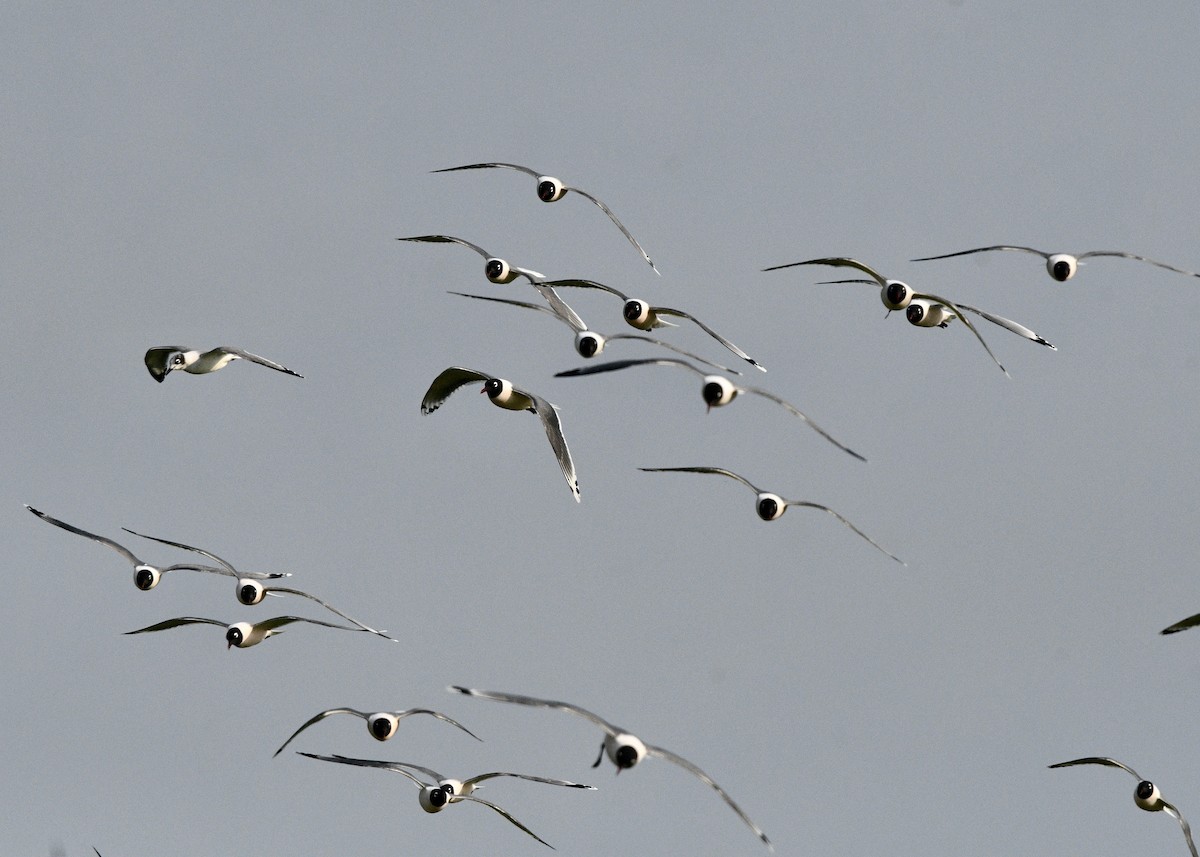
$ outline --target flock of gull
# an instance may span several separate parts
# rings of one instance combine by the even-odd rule
[[[741,373],[659,338],[644,335],[690,322],[727,351],[759,371],[767,371],[751,355],[691,313],[630,296],[609,285],[586,279],[554,279],[491,254],[473,242],[453,236],[434,234],[403,237],[400,241],[459,245],[483,257],[485,278],[496,285],[525,280],[542,299],[542,303],[452,291],[453,295],[542,312],[572,328],[576,353],[587,360],[600,355],[611,341],[630,340],[667,350],[678,356],[612,360],[559,372],[556,377],[578,377],[642,366],[678,367],[701,378],[701,396],[708,409],[725,406],[742,394],[770,400],[803,422],[838,449],[863,462],[867,459],[835,438],[794,405],[765,388],[742,385],[725,376]],[[194,616],[173,617],[126,633],[136,636],[196,625],[212,625],[222,629],[228,648],[251,648],[295,625],[372,634],[396,643],[387,632],[360,622],[313,594],[277,583],[291,574],[242,571],[210,551],[180,542],[126,530],[131,535],[191,553],[200,559],[163,566],[152,565],[115,540],[62,521],[28,505],[29,512],[52,525],[110,548],[132,566],[134,586],[143,591],[154,589],[168,572],[187,571],[233,578],[237,602],[248,607],[288,595],[317,604],[340,621],[286,614],[251,623]],[[851,257],[823,257],[765,267],[764,272],[808,266],[850,269],[868,277],[822,282],[876,285],[887,311],[902,311],[912,326],[945,328],[956,319],[974,336],[993,362],[1008,374],[968,315],[974,315],[1032,342],[1054,349],[1052,344],[1023,324],[966,304],[915,289]],[[607,757],[619,770],[632,768],[648,757],[669,761],[708,785],[768,848],[773,848],[766,834],[717,782],[693,762],[641,738],[582,707],[565,702],[452,685],[451,693],[529,707],[563,711],[591,722],[604,733],[594,769]],[[495,771],[459,779],[415,763],[300,752],[300,756],[343,765],[377,768],[399,774],[418,788],[418,805],[429,814],[466,801],[487,807],[543,845],[548,843],[504,808],[473,793],[482,782],[498,778],[512,778],[565,788],[592,790],[592,785],[532,774]],[[579,481],[556,406],[539,395],[485,371],[452,365],[434,377],[421,401],[421,413],[432,414],[459,388],[477,383],[496,407],[537,414],[573,498],[581,501]],[[300,378],[304,377],[284,365],[236,347],[223,346],[204,351],[184,346],[149,347],[144,364],[155,381],[161,382],[173,371],[209,375],[240,359]],[[642,471],[718,475],[739,482],[756,494],[755,511],[764,522],[779,519],[790,505],[824,511],[884,555],[902,562],[839,512],[815,501],[787,499],[730,470],[715,466],[680,467],[641,467]],[[335,706],[309,717],[275,751],[276,757],[304,731],[336,714],[363,719],[369,735],[381,743],[396,735],[401,721],[415,714],[432,717],[479,741],[478,735],[445,713],[423,707],[375,712]],[[911,260],[932,261],[994,251],[1015,251],[1042,257],[1050,276],[1061,283],[1073,278],[1084,259],[1110,257],[1129,259],[1197,278],[1199,274],[1127,252],[1091,251],[1077,255],[1050,253],[1023,246],[994,245]],[[573,192],[599,207],[657,275],[659,271],[642,246],[606,204],[592,194],[521,165],[493,162],[450,167],[436,173],[504,168],[534,176],[538,198],[549,204]],[[639,333],[601,333],[591,329],[560,295],[561,290],[586,289],[611,294],[622,301],[622,318]],[[1179,822],[1192,857],[1198,857],[1188,823],[1176,807],[1162,798],[1158,788],[1121,762],[1105,757],[1087,757],[1050,765],[1051,769],[1085,764],[1121,768],[1136,779],[1135,804],[1143,810],[1165,812]],[[1168,635],[1200,624],[1199,613],[1161,631]]]

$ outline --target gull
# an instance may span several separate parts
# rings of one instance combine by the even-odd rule
[[[850,267],[868,274],[872,280],[855,279],[827,281],[833,283],[862,283],[880,286],[880,299],[889,311],[905,310],[907,319],[916,327],[944,327],[955,318],[962,320],[975,336],[995,363],[1008,375],[978,331],[962,311],[969,311],[1029,340],[1056,350],[1055,346],[1027,327],[1008,319],[965,304],[954,302],[936,295],[917,292],[902,281],[885,278],[866,264],[844,257],[834,257],[787,264],[764,269],[768,271],[800,265],[816,264],[837,267]]]
[[[452,366],[444,370],[434,379],[421,401],[421,413],[427,415],[433,413],[456,390],[466,384],[476,381],[484,381],[481,393],[486,393],[493,404],[504,409],[517,411],[526,410],[533,412],[540,418],[565,479],[576,501],[580,502],[580,493],[575,468],[560,423],[556,406],[541,397],[517,388],[509,381],[467,368]]]
[[[266,639],[279,633],[282,626],[296,622],[304,622],[331,628],[350,631],[366,631],[366,629],[333,624],[325,621],[289,615],[276,617],[255,623],[239,622],[228,624],[219,620],[197,617],[179,617],[170,619],[139,629],[124,633],[128,635],[160,631],[192,624],[206,624],[215,625],[226,629],[227,649],[231,647],[246,648],[256,645]]]
[[[628,297],[620,291],[603,283],[584,279],[562,279],[546,281],[546,285],[556,288],[586,288],[604,291],[617,297],[624,301],[623,316],[628,324],[640,330],[646,331],[659,327],[677,326],[672,322],[665,320],[662,316],[670,316],[684,318],[690,320],[733,353],[762,371],[767,371],[757,361],[740,348],[695,317],[681,310],[652,305],[648,301]]]
[[[145,563],[125,547],[110,539],[78,528],[54,518],[26,504],[27,509],[40,518],[63,529],[105,545],[113,549],[133,565],[135,586],[142,591],[149,591],[158,584],[163,574],[177,570],[189,570],[220,574],[227,576],[231,573],[227,569],[193,564],[175,564],[165,567],[158,567]],[[253,576],[257,579],[276,579],[287,575],[281,574],[265,574],[257,573]]]
[[[837,512],[823,505],[808,501],[787,500],[777,494],[760,489],[743,477],[726,469],[714,467],[682,467],[648,468],[643,467],[638,469],[645,472],[687,472],[722,475],[734,479],[748,487],[757,494],[756,505],[757,514],[765,521],[775,520],[782,516],[788,506],[807,507],[827,512],[877,549],[902,565],[907,565],[903,561],[888,552],[847,519]]]
[[[395,734],[400,720],[411,715],[420,714],[430,715],[444,722],[451,724],[477,740],[481,739],[457,721],[442,713],[430,709],[416,708],[397,711],[371,713],[344,707],[325,710],[318,713],[304,723],[275,751],[274,756],[278,756],[287,745],[308,727],[334,714],[349,714],[362,718],[366,723],[369,734],[379,741],[387,741]]]
[[[399,642],[382,631],[375,629],[349,616],[318,597],[294,588],[261,584],[261,580],[290,576],[290,573],[278,574],[268,574],[241,572],[225,560],[206,550],[181,543],[140,533],[123,527],[124,531],[137,536],[200,554],[217,562],[224,568],[212,570],[237,578],[235,593],[239,602],[247,606],[252,606],[261,603],[267,595],[277,595],[292,594],[312,600],[361,629],[393,641]]]
[[[982,252],[995,251],[1020,251],[1040,256],[1045,260],[1048,273],[1055,281],[1064,282],[1072,278],[1076,273],[1080,260],[1092,257],[1113,257],[1129,259],[1144,262],[1171,271],[1195,277],[1200,277],[1200,273],[1192,272],[1142,256],[1120,251],[1091,251],[1076,255],[1061,253],[1049,253],[1025,246],[1007,245],[995,245],[935,256],[917,258],[910,261],[923,261],[944,259]]]
[[[429,768],[408,763],[350,758],[338,755],[326,756],[302,752],[298,755],[329,762],[385,769],[404,775],[420,788],[419,805],[428,813],[438,813],[448,805],[465,801],[471,801],[491,808],[517,827],[547,847],[554,848],[501,807],[486,800],[473,796],[473,792],[480,782],[497,777],[510,777],[563,787],[595,790],[594,786],[530,775],[504,772],[491,772],[460,780],[445,777]],[[413,775],[413,770],[432,779],[433,783],[428,783]]]
[[[669,750],[646,743],[636,736],[583,708],[568,703],[514,694],[473,689],[460,686],[450,686],[448,690],[471,696],[534,707],[554,709],[568,712],[584,718],[601,728],[605,733],[599,756],[592,767],[598,767],[605,754],[617,766],[617,771],[634,767],[647,756],[665,759],[683,768],[714,789],[733,810],[772,852],[773,846],[766,835],[715,781],[696,765]]]
[[[1152,782],[1145,780],[1131,768],[1113,759],[1105,757],[1087,757],[1050,765],[1050,769],[1085,764],[1093,764],[1119,768],[1131,774],[1138,782],[1134,794],[1135,802],[1139,808],[1150,812],[1163,811],[1177,820],[1181,827],[1192,857],[1198,857],[1189,824],[1183,817],[1176,807],[1162,798],[1158,788]]]
[[[541,174],[535,170],[523,166],[507,163],[494,162],[466,165],[431,171],[437,173],[466,170],[497,168],[505,168],[519,171],[534,177],[537,182],[537,196],[544,202],[549,203],[559,201],[570,190],[588,199],[596,205],[606,214],[658,275],[659,273],[653,262],[636,239],[605,204],[593,195],[576,187],[569,186],[557,178]]]
[[[149,372],[156,381],[161,383],[170,371],[181,370],[191,374],[207,374],[221,369],[233,360],[244,359],[300,378],[304,376],[280,364],[238,348],[223,346],[204,352],[185,346],[160,346],[151,348],[145,353],[144,362]]]
[[[481,300],[496,302],[529,309],[545,313],[565,323],[575,331],[574,347],[582,357],[590,358],[602,353],[607,342],[613,340],[630,340],[646,342],[663,347],[717,369],[737,375],[741,373],[710,361],[661,340],[636,334],[602,334],[587,328],[581,319],[579,324],[547,307],[529,302],[450,291],[450,294]]]
[[[520,277],[525,277],[553,309],[555,313],[573,325],[583,326],[583,322],[574,311],[566,304],[552,287],[546,284],[547,280],[545,276],[533,270],[513,265],[501,258],[493,256],[481,247],[471,242],[451,236],[439,235],[423,235],[419,236],[402,237],[396,240],[432,243],[448,243],[457,244],[473,250],[485,258],[485,276],[491,282],[498,284],[508,284]]]
[[[862,461],[867,461],[863,456],[840,443],[793,405],[770,392],[757,387],[739,386],[722,376],[708,374],[686,361],[673,358],[647,358],[612,361],[555,373],[557,377],[573,377],[623,369],[631,366],[648,365],[679,366],[702,376],[702,396],[709,409],[726,405],[742,393],[756,394],[775,402],[802,420],[825,439],[845,452]]]

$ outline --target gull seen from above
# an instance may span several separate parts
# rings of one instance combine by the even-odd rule
[[[547,314],[566,324],[575,331],[574,348],[584,358],[591,358],[602,353],[607,343],[613,340],[628,340],[645,342],[659,346],[683,355],[713,368],[739,376],[740,372],[718,364],[661,340],[636,334],[602,334],[587,328],[582,322],[577,325],[569,318],[559,314],[551,308],[528,302],[488,296],[469,294],[450,291],[454,295],[526,308]]]
[[[903,565],[908,565],[883,548],[842,515],[826,506],[808,501],[788,500],[775,493],[765,491],[755,486],[743,477],[733,472],[722,468],[698,466],[692,467],[638,468],[645,472],[685,472],[722,475],[734,479],[748,487],[756,493],[756,512],[763,521],[771,521],[780,518],[789,506],[805,507],[827,512],[881,552]]]
[[[420,788],[419,805],[428,813],[438,813],[450,804],[468,801],[484,805],[495,811],[517,827],[547,847],[553,847],[501,807],[486,800],[474,796],[473,792],[480,782],[499,777],[509,777],[562,787],[595,790],[594,786],[530,775],[502,772],[491,772],[460,780],[446,777],[431,769],[410,763],[350,758],[337,755],[329,756],[300,752],[302,756],[329,762],[384,769],[404,775]],[[415,776],[414,771],[430,778],[433,782],[426,782]]]
[[[934,256],[916,258],[910,261],[927,261],[944,259],[984,252],[997,251],[1018,251],[1040,256],[1045,260],[1048,273],[1055,281],[1064,282],[1072,278],[1076,273],[1081,260],[1088,258],[1103,257],[1113,257],[1141,261],[1160,268],[1194,277],[1200,277],[1200,273],[1190,271],[1138,255],[1120,251],[1091,251],[1076,255],[1061,253],[1049,253],[1025,246],[1009,245],[995,245]]]
[[[515,164],[498,162],[490,162],[439,169],[431,172],[440,173],[468,170],[502,168],[520,171],[535,178],[537,182],[537,197],[547,203],[555,202],[561,199],[569,192],[573,192],[588,199],[600,208],[611,220],[657,274],[659,273],[653,262],[640,244],[607,205],[591,194],[576,187],[569,186],[560,180],[551,176],[541,174],[535,170]]]
[[[474,738],[481,741],[476,735],[457,721],[440,712],[429,709],[417,708],[387,712],[365,712],[350,708],[343,707],[326,710],[318,713],[304,723],[272,754],[277,756],[302,732],[310,726],[330,716],[337,714],[347,714],[359,717],[365,721],[369,734],[380,742],[386,741],[395,735],[400,720],[412,715],[425,714],[452,725]]]
[[[840,443],[793,405],[772,393],[757,387],[739,386],[723,376],[707,374],[687,361],[671,358],[646,358],[611,361],[556,373],[555,377],[574,377],[618,370],[633,366],[648,365],[679,366],[700,375],[702,379],[702,396],[709,409],[726,405],[742,393],[755,394],[773,401],[804,421],[810,427],[832,444],[860,461],[867,461],[863,456]]]
[[[1134,794],[1135,803],[1139,808],[1150,812],[1163,811],[1177,820],[1181,827],[1192,857],[1199,857],[1191,833],[1190,826],[1175,806],[1164,800],[1157,787],[1151,782],[1144,779],[1131,768],[1113,759],[1106,757],[1085,757],[1079,759],[1048,765],[1051,769],[1085,764],[1106,766],[1119,768],[1130,774],[1138,781]]]
[[[269,575],[241,572],[225,560],[208,551],[182,543],[140,533],[127,528],[121,528],[126,532],[147,539],[197,553],[218,562],[224,569],[213,569],[219,573],[237,578],[235,593],[239,602],[249,607],[261,603],[267,595],[278,596],[289,594],[306,598],[317,603],[361,629],[393,641],[398,642],[384,631],[373,628],[349,616],[318,597],[297,589],[263,584],[263,579],[274,579],[284,575]]]
[[[143,562],[129,550],[111,539],[88,532],[56,519],[26,504],[28,510],[43,520],[68,531],[105,545],[113,549],[133,565],[135,586],[142,591],[148,591],[157,586],[163,574],[177,570],[190,570],[237,577],[238,575],[227,568],[222,568],[193,564],[175,564],[165,567],[154,566]],[[277,579],[289,575],[282,573],[264,574],[260,573],[247,574],[255,580]]]
[[[339,625],[319,620],[295,616],[280,616],[254,623],[238,622],[231,624],[213,619],[197,617],[177,617],[125,633],[128,635],[155,632],[195,624],[207,624],[225,628],[225,637],[228,647],[249,648],[272,636],[279,634],[282,626],[297,622],[302,622],[346,631],[367,632],[364,628]]]
[[[218,371],[234,360],[243,359],[301,378],[304,376],[280,364],[241,349],[225,346],[219,347],[203,352],[184,346],[160,346],[151,348],[145,353],[144,361],[149,373],[160,384],[171,371],[181,370],[190,374],[206,374]]]
[[[527,410],[537,415],[541,421],[564,477],[576,502],[580,502],[580,492],[574,465],[560,424],[556,407],[545,399],[520,389],[507,380],[468,368],[451,366],[441,372],[432,382],[421,402],[421,413],[427,415],[433,413],[457,389],[472,382],[483,381],[481,393],[486,393],[493,404],[504,409],[516,411]]]
[[[588,720],[603,730],[605,734],[598,757],[592,767],[598,767],[605,755],[617,766],[617,772],[634,767],[645,757],[658,757],[681,767],[715,790],[727,804],[772,852],[774,848],[767,836],[714,780],[696,765],[671,751],[647,743],[636,736],[581,707],[564,702],[537,698],[523,695],[467,688],[462,686],[450,686],[447,690],[474,697],[535,707],[564,711]]]

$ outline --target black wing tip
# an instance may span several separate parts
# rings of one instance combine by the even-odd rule
[[[1160,631],[1160,635],[1168,635],[1177,633],[1185,629],[1175,626],[1171,626]]]

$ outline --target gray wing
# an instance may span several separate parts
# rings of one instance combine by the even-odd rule
[[[375,629],[347,615],[322,599],[297,589],[282,587],[267,587],[266,592],[272,592],[294,594],[314,601],[339,616],[357,626],[362,630],[378,635],[390,640],[397,641],[390,637],[383,631]]]
[[[953,301],[927,293],[919,293],[913,296],[931,300],[946,306],[955,314],[976,337],[991,358],[1007,377],[1009,374],[995,356],[976,328]]]
[[[40,518],[69,532],[80,535],[110,547],[117,552],[135,566],[143,564],[132,552],[114,541],[105,537],[85,531],[54,518],[26,504],[25,508]]]
[[[623,339],[647,342],[665,348],[720,371],[736,375],[741,375],[740,370],[730,368],[714,362],[664,341],[638,334],[619,333],[611,335],[604,335],[607,340]]]
[[[463,780],[464,786],[469,784],[473,785],[491,778],[502,777],[510,777],[557,786],[595,790],[594,786],[587,785],[559,779],[548,778],[532,775],[504,772],[492,772],[474,776]]]
[[[996,251],[1020,251],[1029,253],[1040,256],[1048,260],[1051,254],[1032,248],[1024,246],[1010,245],[993,245],[941,255],[917,258],[910,261],[923,261],[943,259],[983,252]]]
[[[757,494],[763,491],[752,484],[743,477],[731,471],[722,468],[712,467],[670,467],[668,468],[638,468],[639,470],[647,472],[690,472],[723,475],[735,479],[751,489]]]
[[[1200,277],[1200,273],[1192,272],[1145,257],[1129,253],[1117,251],[1089,251],[1078,256],[1077,259],[1081,259],[1091,257],[1114,257],[1130,259],[1145,262],[1158,267],[1175,272],[1195,277]]]
[[[703,377],[705,373],[693,365],[685,361],[673,358],[645,358],[641,359],[630,359],[605,362],[556,373],[554,377],[571,377],[617,370],[633,366],[646,365],[675,365],[686,368]]]
[[[1176,623],[1162,630],[1160,633],[1164,635],[1176,633],[1183,630],[1200,625],[1200,614],[1195,614]]]
[[[476,381],[488,381],[492,376],[468,368],[451,366],[440,373],[433,381],[423,397],[421,404],[421,413],[426,414],[433,413],[455,391],[461,386]]]
[[[365,720],[369,715],[366,713],[350,708],[334,708],[319,713],[308,720],[300,727],[275,751],[274,756],[278,756],[287,745],[302,732],[310,726],[334,714],[351,714],[359,717]]]
[[[567,324],[577,332],[587,329],[586,325],[576,326],[573,322],[556,311],[552,308],[529,302],[503,298],[455,292],[451,290],[450,294],[481,300],[517,306],[545,313]]]
[[[844,445],[835,439],[805,414],[790,403],[770,392],[756,387],[739,388],[746,392],[757,394],[775,402],[800,418],[814,430],[828,441],[853,457],[865,462],[865,457]]]
[[[545,284],[544,279],[540,277],[536,280],[530,278],[535,288],[547,302],[555,315],[559,317],[576,330],[586,329],[586,325],[579,316],[557,293],[554,288]]]
[[[432,775],[435,780],[443,779],[438,775],[428,769],[417,766],[399,762],[350,758],[337,755],[327,756],[303,752],[298,752],[298,755],[329,762],[368,767],[379,768],[399,773],[405,776],[419,787],[427,785],[411,773],[408,768]]]
[[[439,235],[424,235],[420,236],[401,237],[396,240],[404,241],[423,242],[430,243],[452,243],[461,245],[472,249],[485,259],[492,258],[490,254],[481,247],[466,240],[451,236]]]
[[[217,562],[230,572],[234,576],[243,576],[255,579],[272,579],[284,576],[283,574],[261,575],[250,573],[243,575],[229,563],[221,558],[203,549],[172,541],[139,533],[128,528],[122,527],[123,530],[140,537],[196,553],[207,557]]]
[[[567,186],[567,190],[577,193],[593,202],[604,212],[649,264],[656,274],[660,274],[649,256],[627,228],[620,221],[607,205],[594,196],[587,192],[575,187]]]
[[[851,530],[880,551],[902,565],[907,565],[904,561],[887,551],[842,515],[835,511],[823,505],[808,501],[801,501],[785,500],[786,505],[812,508],[826,512],[833,516]]]
[[[1174,817],[1179,823],[1186,839],[1192,857],[1200,857],[1197,853],[1192,837],[1190,826],[1175,806],[1164,800],[1162,803],[1163,810]]]
[[[647,752],[652,756],[656,756],[672,762],[688,771],[715,790],[724,800],[769,849],[773,851],[773,846],[766,835],[749,817],[741,808],[713,779],[697,766],[677,754],[660,747],[647,745]]]
[[[561,426],[556,407],[545,399],[514,387],[514,391],[526,396],[534,402],[535,412],[541,420],[552,448],[555,454],[565,479],[576,501],[580,502],[580,491],[575,469]]]
[[[206,618],[194,617],[179,617],[160,622],[143,628],[124,633],[128,634],[126,635],[160,631],[191,624],[209,624],[224,628],[229,627],[226,622]]]
[[[681,310],[655,306],[652,311],[658,315],[670,315],[685,318],[693,322],[729,350],[761,371],[766,372],[765,368],[740,348],[695,317]]]
[[[886,286],[886,279],[870,267],[856,260],[844,257],[830,257],[778,265],[762,269],[764,271],[772,271],[796,266],[809,265],[823,265],[835,267],[850,267],[861,271],[874,279],[879,286]]]
[[[440,169],[431,171],[433,173],[439,173],[455,171],[480,169],[495,168],[507,168],[517,170],[527,174],[535,178],[539,178],[542,174],[523,166],[509,163],[499,162],[488,162]]]
[[[224,346],[220,346],[212,350],[229,354],[285,373],[296,377],[303,378],[304,376],[276,362],[236,347]]]
[[[1056,350],[1056,347],[1032,330],[1014,321],[959,302],[958,307],[976,314],[1002,327],[1023,337]]]
[[[406,710],[389,712],[398,719],[402,719],[408,716],[418,714],[426,714],[454,726],[479,741],[483,740],[460,723],[447,715],[437,711],[423,708],[415,708]]]
[[[514,825],[535,839],[553,850],[553,846],[539,837],[531,830],[520,822],[507,811],[495,804],[481,798],[476,797],[472,795],[455,795],[451,797],[451,802],[469,801],[481,804],[494,810]]]
[[[354,631],[369,631],[365,628],[345,626],[311,618],[290,615],[275,617],[255,623],[254,626],[268,631],[274,631],[285,625],[297,622],[303,622],[341,630]]]
[[[615,737],[620,731],[617,727],[595,714],[581,707],[560,701],[543,699],[522,695],[468,688],[461,686],[449,686],[448,690],[471,696],[505,702],[520,704],[533,707],[553,709],[568,712],[584,718],[598,726],[608,734]]]
[[[614,295],[624,301],[629,299],[625,294],[614,288],[605,284],[594,281],[583,279],[562,279],[558,280],[548,280],[542,284],[556,288],[564,287],[569,288],[586,288],[604,291]]]
[[[174,353],[192,350],[185,346],[159,346],[148,349],[144,356],[144,362],[149,372],[156,381],[162,382],[167,373],[170,356]]]
[[[1084,757],[1081,758],[1049,765],[1048,767],[1052,769],[1086,764],[1107,766],[1119,768],[1129,773],[1136,779],[1140,781],[1143,779],[1138,773],[1131,768],[1113,759],[1106,757]]]

